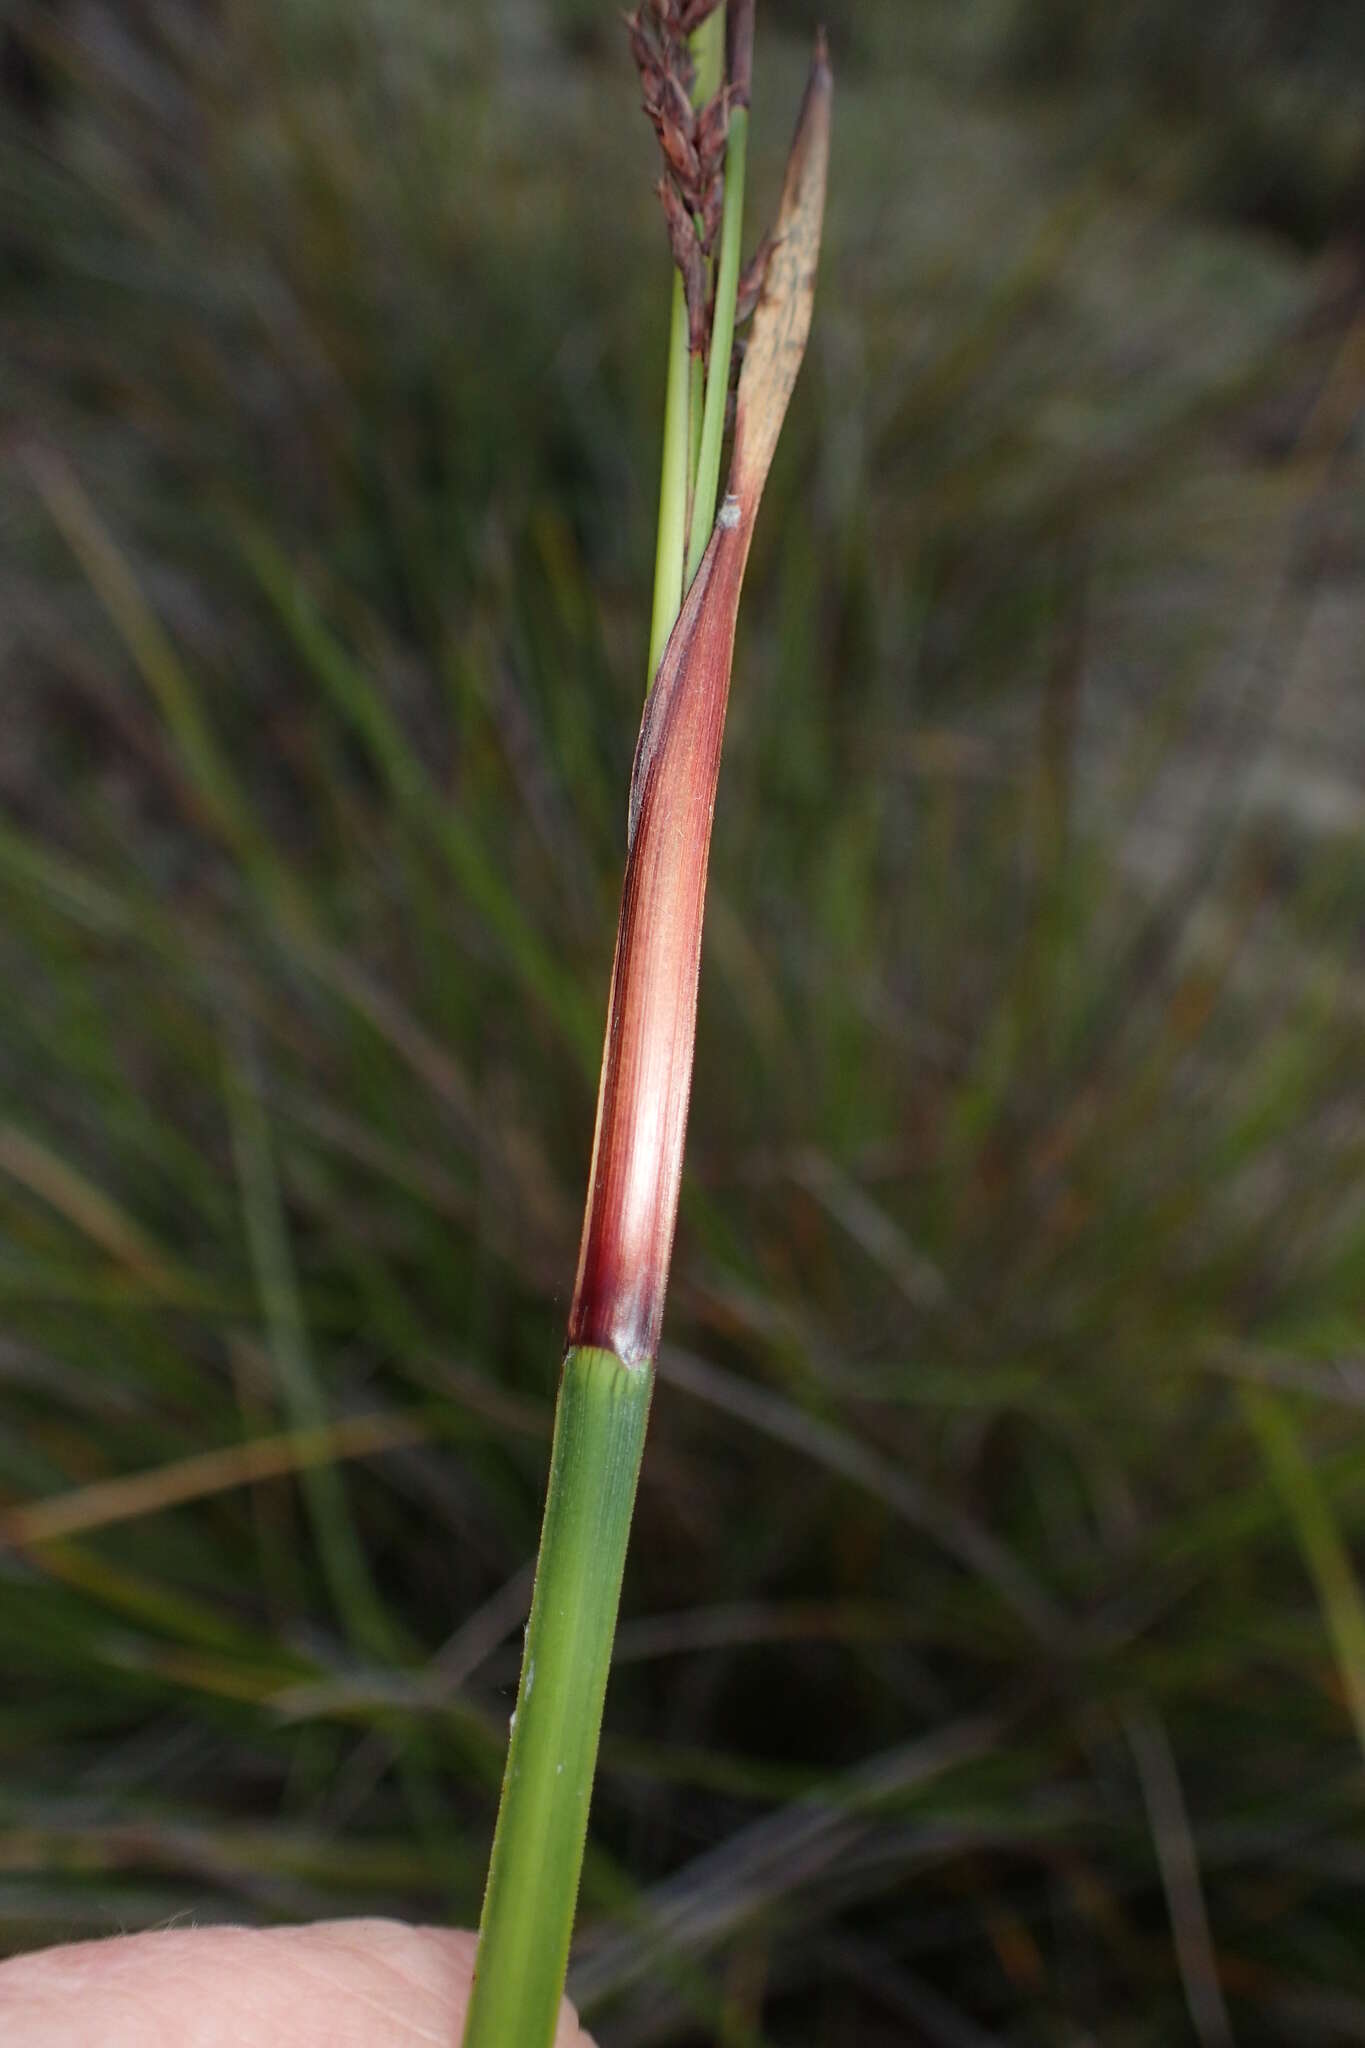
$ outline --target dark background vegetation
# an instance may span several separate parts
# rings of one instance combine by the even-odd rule
[[[1105,2044],[1365,2041],[1365,1626],[1350,1551],[1365,1535],[1365,813],[1360,651],[1365,615],[1365,15],[1356,0],[848,1],[828,7],[839,75],[831,212],[816,330],[750,571],[717,828],[686,1198],[596,1799],[573,1989],[603,2044]],[[588,1145],[647,626],[668,281],[646,129],[608,0],[7,0],[3,31],[0,683],[0,1937],[8,1947],[188,1918],[476,1917],[513,1686]],[[772,204],[815,4],[760,5],[753,228]]]

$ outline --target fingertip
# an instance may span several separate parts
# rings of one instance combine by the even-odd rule
[[[7,2048],[113,2048],[344,2048],[424,2048],[437,2039],[457,2048],[468,2003],[477,1943],[475,1934],[375,1918],[324,1922],[300,1928],[257,1930],[228,1927],[171,1930],[57,1947],[0,1963],[0,2035]],[[594,2048],[566,2000],[554,2048]]]

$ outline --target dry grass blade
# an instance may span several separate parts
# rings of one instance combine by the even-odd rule
[[[1233,2037],[1214,1953],[1196,1848],[1170,1738],[1158,1717],[1146,1708],[1133,1708],[1124,1716],[1125,1728],[1138,1769],[1170,1915],[1177,1958],[1193,2025],[1204,2048],[1230,2048]]]
[[[42,1200],[110,1258],[163,1295],[173,1298],[185,1294],[185,1283],[174,1274],[166,1258],[139,1224],[125,1214],[106,1194],[41,1143],[11,1124],[0,1125],[0,1170]]]
[[[283,1716],[300,1719],[359,1713],[394,1705],[406,1711],[437,1711],[447,1708],[472,1676],[525,1619],[530,1603],[534,1566],[531,1562],[521,1568],[462,1623],[420,1673],[380,1670],[302,1684],[285,1689],[272,1704]]]
[[[792,1161],[792,1177],[833,1217],[874,1263],[881,1267],[913,1307],[926,1311],[941,1311],[947,1304],[947,1285],[940,1269],[910,1242],[905,1232],[835,1161],[812,1146],[802,1149]]]
[[[157,1468],[86,1486],[0,1512],[0,1542],[27,1548],[127,1522],[241,1487],[278,1479],[339,1460],[362,1458],[427,1440],[432,1432],[427,1420],[409,1415],[376,1414],[356,1416],[316,1428],[290,1431],[179,1459]]]

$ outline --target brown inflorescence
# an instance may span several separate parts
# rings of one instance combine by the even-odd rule
[[[695,0],[691,7],[676,0],[647,0],[625,18],[633,55],[641,80],[643,107],[655,130],[665,168],[658,188],[664,207],[671,251],[682,276],[688,312],[690,350],[704,355],[709,331],[705,258],[713,253],[723,210],[725,153],[733,95],[728,81],[698,110],[690,97],[695,73],[686,37],[713,12],[718,0]]]

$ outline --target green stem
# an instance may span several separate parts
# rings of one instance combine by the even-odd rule
[[[726,156],[724,200],[713,321],[697,478],[693,500],[685,586],[691,583],[709,541],[715,517],[733,345],[740,260],[749,110],[739,105],[731,114]]]
[[[726,6],[720,5],[689,38],[695,69],[695,81],[692,93],[694,104],[700,107],[717,92],[722,82],[725,58],[725,26]]]
[[[1326,1493],[1305,1450],[1287,1403],[1263,1387],[1245,1386],[1240,1390],[1243,1412],[1257,1437],[1261,1453],[1282,1499],[1317,1592],[1338,1663],[1342,1687],[1360,1747],[1365,1752],[1365,1601],[1348,1549]]]
[[[705,385],[705,365],[700,355],[695,355],[690,358],[689,435],[689,457],[687,507],[689,530],[693,512],[700,455]]]
[[[647,685],[650,689],[681,602],[689,485],[689,352],[688,319],[681,275],[675,270],[673,280],[656,561]]]
[[[566,1356],[558,1401],[548,1490],[534,1593],[479,1937],[478,1958],[462,2048],[549,2048],[555,2033],[576,1904],[605,1691],[653,1377],[650,1366],[628,1368],[606,1350],[576,1349]]]

